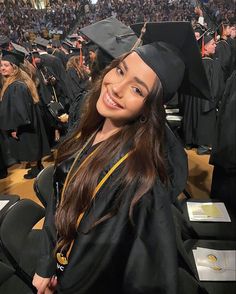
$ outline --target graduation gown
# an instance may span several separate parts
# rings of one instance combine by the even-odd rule
[[[79,77],[75,69],[76,68],[70,68],[67,70],[67,74],[68,86],[70,88],[71,96],[71,103],[78,98],[78,97],[87,87],[89,81],[88,78],[83,79],[79,78]]]
[[[137,188],[135,184],[131,185],[124,193],[121,206],[116,215],[95,227],[85,234],[91,226],[91,220],[98,219],[109,211],[114,203],[117,194],[123,191],[121,182],[114,184],[113,182],[123,167],[123,164],[116,170],[99,191],[90,207],[86,212],[80,224],[75,241],[69,259],[69,263],[58,278],[58,293],[84,293],[88,294],[111,293],[127,294],[138,293],[164,293],[175,294],[177,290],[177,260],[174,227],[170,207],[171,192],[157,179],[153,187],[139,202],[134,210],[134,220],[135,226],[132,226],[129,220],[129,211],[130,203]],[[42,251],[36,272],[41,276],[48,277],[56,272],[56,262],[52,256],[52,252],[55,244],[55,230],[53,218],[56,204],[60,201],[60,193],[68,170],[73,160],[70,158],[63,162],[56,168],[54,176],[54,188],[55,194],[48,205],[46,215],[46,221],[44,225],[44,231]],[[114,161],[109,164],[101,174],[101,179],[123,153],[121,152]],[[87,156],[93,149],[84,150],[83,158]]]
[[[216,109],[222,97],[224,89],[224,78],[220,63],[219,63],[218,59],[214,60],[209,57],[203,57],[203,63],[206,74],[210,88],[211,92],[211,96],[212,102],[210,101],[187,95],[184,95],[183,100],[183,124],[182,126],[184,141],[186,145],[204,145],[211,146],[213,139],[216,123]]]
[[[45,131],[38,107],[38,105],[33,103],[32,97],[26,85],[20,81],[16,81],[11,84],[8,87],[5,91],[1,102],[0,103],[0,129],[6,133],[8,137],[8,146],[10,150],[10,154],[17,160],[22,161],[38,161],[44,156],[50,154],[50,151]],[[12,130],[17,132],[18,139],[13,138],[11,135]]]
[[[236,118],[235,114],[236,104],[236,69],[226,83],[226,87],[222,101],[220,106],[215,137],[213,145],[212,152],[210,158],[210,164],[214,165],[211,193],[212,197],[220,199],[226,202],[231,207],[236,211],[236,141],[235,137],[236,133]]]
[[[58,100],[66,107],[68,106],[70,99],[70,90],[68,86],[68,84],[66,72],[64,67],[61,61],[58,57],[50,55],[45,53],[40,55],[41,61],[43,66],[46,66],[50,73],[55,77],[57,81],[55,85],[55,89],[58,97]]]
[[[220,39],[216,47],[215,55],[219,60],[220,63],[223,70],[224,75],[224,79],[225,81],[228,79],[232,72],[233,68],[233,59],[231,45],[225,40],[224,39]]]

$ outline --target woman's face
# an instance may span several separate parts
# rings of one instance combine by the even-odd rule
[[[13,73],[14,70],[13,67],[9,61],[7,61],[1,60],[0,73],[1,71],[2,76],[8,77],[9,76]]]
[[[133,52],[126,57],[119,65],[108,72],[103,79],[100,96],[97,102],[97,109],[100,115],[116,123],[122,124],[135,118],[140,114],[144,105],[145,99],[151,91],[154,86],[157,77],[153,70],[141,59],[137,53]]]

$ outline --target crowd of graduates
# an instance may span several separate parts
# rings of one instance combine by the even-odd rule
[[[29,0],[27,3],[16,1],[14,3],[10,1],[6,1],[0,4],[0,33],[8,35],[12,40],[16,41],[22,39],[26,35],[30,33],[36,34],[43,34],[46,30],[50,35],[57,34],[62,36],[66,36],[71,29],[76,23],[84,11],[83,1],[64,1],[63,4],[52,3],[49,7],[38,9],[32,6],[31,2]]]
[[[167,254],[175,252],[175,238],[168,201],[174,202],[185,187],[187,176],[187,164],[184,149],[196,148],[198,155],[210,154],[210,162],[214,167],[211,191],[211,197],[221,200],[235,212],[236,206],[236,151],[235,137],[236,67],[236,28],[230,11],[217,23],[217,12],[206,14],[206,7],[212,9],[212,1],[205,7],[194,8],[188,1],[157,1],[153,0],[139,1],[133,6],[134,1],[104,1],[93,6],[85,1],[79,31],[61,40],[49,40],[38,36],[33,40],[14,38],[6,32],[0,36],[1,64],[0,71],[0,178],[8,177],[8,167],[18,162],[26,162],[29,168],[23,178],[34,179],[44,167],[42,159],[57,148],[57,155],[54,176],[55,199],[51,198],[45,223],[51,252],[41,256],[38,268],[32,284],[44,294],[52,287],[55,291],[55,259],[51,264],[52,251],[57,252],[56,258],[63,271],[68,262],[67,256],[71,256],[72,262],[68,264],[73,274],[58,275],[59,288],[70,285],[71,289],[81,289],[79,270],[86,276],[93,277],[84,285],[95,293],[97,284],[102,287],[103,274],[110,276],[112,288],[118,286],[117,294],[121,292],[123,276],[108,272],[111,267],[128,277],[127,290],[140,285],[140,281],[148,282],[147,286],[152,287],[149,275],[134,276],[135,266],[156,272],[157,264],[160,276],[167,274],[168,278],[164,283],[165,293],[171,293],[172,282],[176,279],[170,277],[170,268],[174,277],[176,256]],[[142,21],[186,20],[193,23],[171,23],[164,26],[170,34],[160,31],[153,33],[151,23],[147,32],[155,39],[157,34],[162,42],[133,47],[145,40],[147,24],[135,25],[117,34],[115,16],[127,24]],[[174,129],[175,137],[166,124],[164,108],[170,111],[178,107],[182,118],[181,125]],[[146,238],[137,238],[130,227],[126,227],[137,201],[140,212],[133,215],[138,218],[138,233]],[[132,164],[127,166],[127,184],[114,161],[120,151],[118,163],[135,154]],[[112,28],[112,33],[104,38],[103,29],[88,25],[107,16],[113,16],[106,21]],[[91,248],[92,253],[82,267],[76,260],[83,261],[84,256],[81,250],[70,251],[72,247],[84,245],[86,251],[89,242],[96,245]],[[122,53],[135,49],[121,60],[111,61],[120,56],[119,47],[123,39],[132,41],[132,46],[123,49]],[[101,267],[90,273],[91,256],[100,258],[101,252],[106,255],[98,263]],[[115,239],[109,252],[98,246],[110,238],[112,232]],[[128,111],[129,118],[120,131],[120,125],[126,120],[121,116],[116,120],[116,109]],[[90,195],[96,195],[100,188],[97,183],[100,178],[105,187],[104,194],[94,200]],[[140,97],[145,100],[142,112],[133,117],[132,112],[140,102]],[[104,168],[116,172],[114,177],[103,179]],[[124,265],[120,258],[120,250],[124,249],[125,259],[135,259]],[[119,131],[104,137],[104,126]],[[98,212],[98,220],[94,220],[92,215],[86,219],[86,213]],[[157,263],[163,255],[170,267]],[[61,7],[60,1],[51,1],[51,8]],[[189,28],[180,32],[172,28],[177,25]],[[81,221],[86,233],[76,230]],[[110,265],[110,260],[114,262],[113,255],[117,258],[115,267]],[[152,139],[149,133],[150,129],[157,131]],[[154,283],[162,285],[161,278],[155,278]],[[103,232],[99,232],[100,224],[107,226]],[[165,176],[169,179],[170,186],[165,186]],[[91,211],[90,206],[93,200],[97,203]],[[124,237],[126,247],[119,246]],[[154,10],[158,4],[161,9],[161,13]],[[130,150],[130,142],[138,146]],[[128,192],[122,196],[124,186]],[[92,184],[97,192],[92,194]],[[114,123],[108,115],[114,115]],[[150,259],[149,253],[158,259]],[[118,184],[117,191],[112,179]],[[110,42],[111,35],[116,46]],[[101,75],[106,67],[106,76]],[[140,189],[136,195],[136,184]],[[163,24],[153,24],[160,28]],[[96,276],[101,274],[101,282]],[[57,225],[57,237],[54,233]],[[102,129],[98,126],[104,122]],[[54,218],[56,209],[56,225]],[[44,242],[45,249],[49,245]],[[164,56],[164,63],[160,56]],[[177,140],[178,135],[182,141]]]

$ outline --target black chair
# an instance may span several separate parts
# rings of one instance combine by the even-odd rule
[[[199,280],[196,266],[192,251],[194,249],[197,247],[209,248],[219,250],[236,250],[236,241],[216,240],[204,240],[194,239],[194,235],[196,237],[197,237],[196,233],[189,226],[181,212],[172,204],[172,212],[174,220],[176,232],[176,239],[178,252],[179,274],[179,294],[191,293],[192,294],[224,294],[227,288],[227,294],[231,294],[236,293],[236,282],[226,281],[201,281]],[[187,239],[192,236],[192,239]]]
[[[226,205],[227,210],[231,219],[231,222],[205,222],[197,221],[199,222],[191,221],[189,219],[187,206],[187,202],[198,202],[205,203],[210,201],[213,202],[220,202],[214,199],[210,199],[206,200],[189,199],[186,201],[182,201],[181,204],[181,209],[186,222],[187,222],[188,226],[192,228],[192,230],[196,233],[197,237],[197,239],[202,239],[225,240],[232,240],[236,241],[236,216],[234,212]]]
[[[1,224],[1,223],[4,217],[7,212],[16,202],[20,200],[20,197],[17,195],[12,195],[8,194],[10,195],[0,195],[0,201],[8,201],[6,205],[0,210],[0,226]]]
[[[53,180],[54,164],[43,169],[37,176],[34,183],[34,189],[37,196],[45,208],[47,205],[48,201],[53,194]]]
[[[13,267],[6,264],[0,261],[0,285],[1,285],[5,282],[11,277],[14,275],[15,271],[15,269]]]
[[[41,230],[32,229],[38,221],[44,217],[45,211],[43,208],[31,200],[27,199],[22,199],[10,208],[2,221],[0,228],[0,245],[4,254],[4,262],[10,264],[15,269],[16,275],[13,279],[13,280],[17,279],[17,275],[21,279],[20,284],[25,289],[20,292],[11,292],[14,293],[34,293],[35,289],[32,285],[32,278],[36,268],[37,261],[39,254],[39,247],[41,235]]]

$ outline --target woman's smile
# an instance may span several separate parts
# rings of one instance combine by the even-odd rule
[[[107,92],[109,91],[106,91],[103,96],[103,101],[106,106],[113,109],[123,109],[123,108],[120,104],[116,102],[114,98]]]

